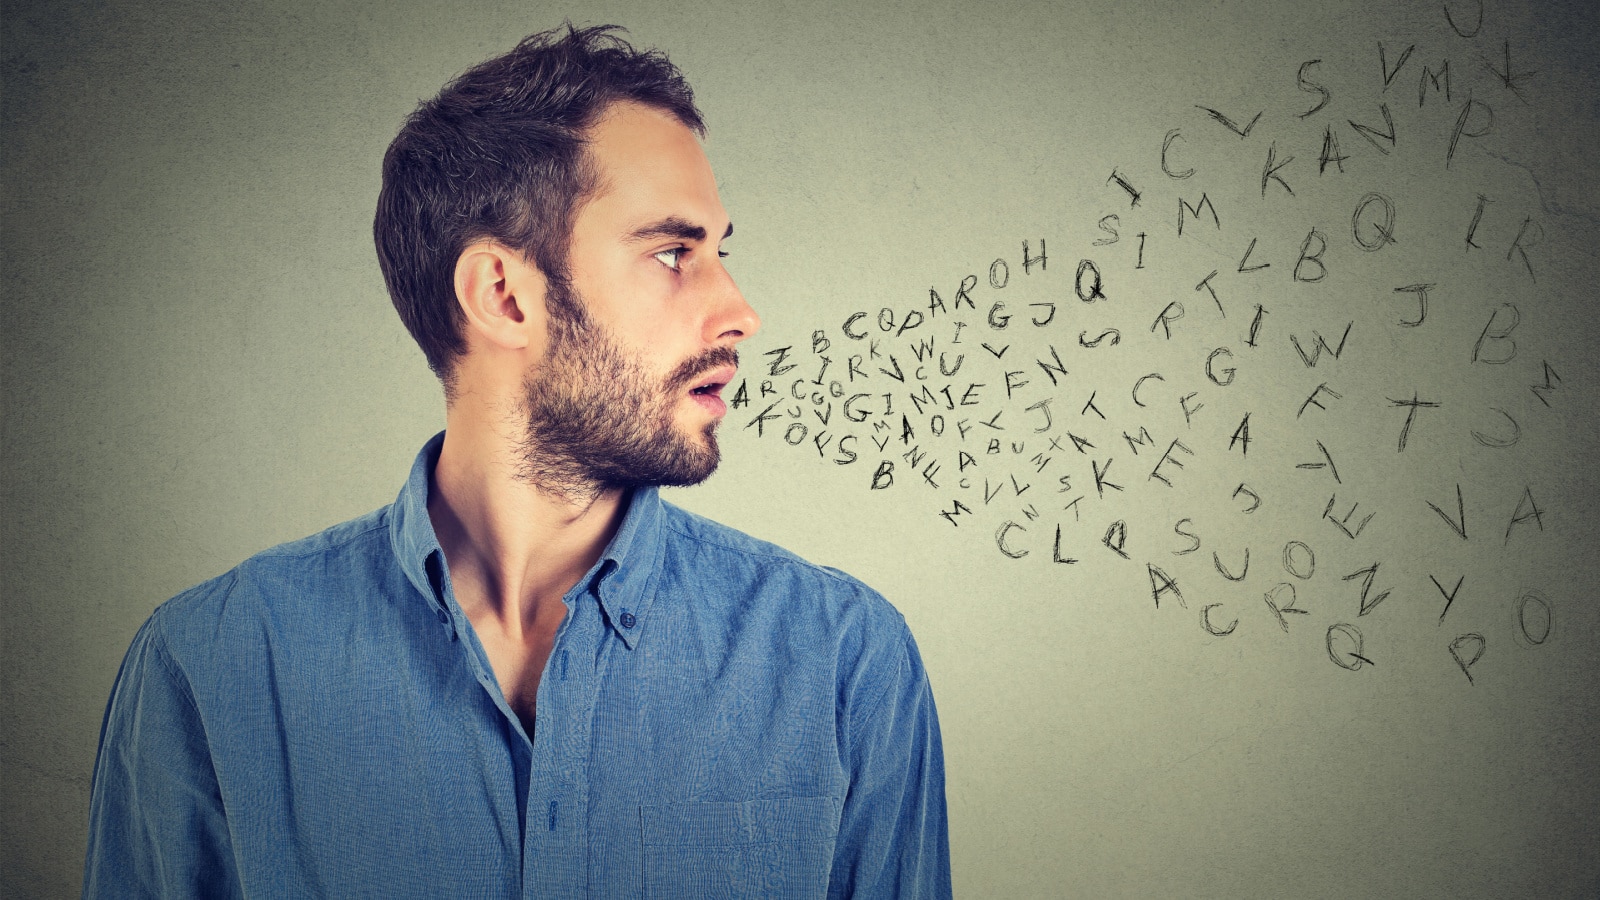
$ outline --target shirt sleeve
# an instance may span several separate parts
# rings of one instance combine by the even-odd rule
[[[158,612],[137,633],[118,674],[104,718],[93,780],[83,897],[227,898],[241,895],[223,805],[204,730],[188,682],[170,656],[161,635]]]
[[[851,725],[845,748],[852,779],[844,802],[829,890],[829,898],[949,898],[952,893],[942,750],[937,715],[929,682],[913,639],[902,623],[900,650],[887,678],[862,678],[855,693],[867,710]]]

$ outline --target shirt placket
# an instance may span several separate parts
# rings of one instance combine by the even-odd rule
[[[516,720],[499,687],[486,654],[461,613],[444,567],[442,550],[435,549],[425,562],[425,570],[435,598],[435,613],[447,639],[458,647],[477,682],[500,715],[511,724],[503,733],[513,738],[506,743],[511,759],[511,770],[515,779],[510,796],[502,795],[497,789],[494,803],[497,808],[521,814],[521,821],[512,821],[506,817],[499,817],[502,834],[519,835],[526,835],[529,829],[524,801],[530,787],[528,774],[532,767],[532,751],[527,741],[515,739]]]
[[[539,689],[524,840],[523,876],[524,898],[577,897],[586,895],[588,863],[591,738],[593,714],[612,640],[595,598],[581,582],[566,598],[569,613],[557,634]]]

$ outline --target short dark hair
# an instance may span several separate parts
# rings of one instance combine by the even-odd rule
[[[538,266],[560,298],[568,284],[567,257],[573,215],[598,185],[585,151],[585,134],[612,103],[628,100],[667,111],[699,135],[705,128],[689,85],[675,66],[659,51],[639,51],[618,35],[618,26],[574,27],[570,25],[526,37],[513,50],[468,69],[413,112],[386,152],[373,233],[380,265],[393,304],[451,398],[455,362],[467,348],[461,330],[466,319],[455,297],[454,271],[461,252],[474,241],[490,239],[510,247]]]

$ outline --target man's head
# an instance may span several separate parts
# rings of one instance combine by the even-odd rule
[[[687,85],[664,56],[636,51],[604,29],[567,30],[530,37],[509,53],[470,69],[416,111],[388,151],[375,227],[379,256],[394,304],[453,400],[460,389],[514,396],[524,479],[571,495],[611,486],[696,483],[718,462],[714,428],[726,409],[716,392],[733,376],[734,346],[760,324],[721,264],[720,242],[733,231],[698,139],[704,131]]]
[[[450,396],[456,359],[465,352],[464,317],[456,296],[455,271],[460,254],[475,241],[489,239],[521,252],[542,271],[552,286],[568,281],[567,255],[573,216],[599,185],[586,149],[587,134],[612,104],[626,101],[662,110],[699,136],[705,129],[690,88],[674,65],[660,53],[638,51],[614,34],[614,26],[575,29],[570,26],[529,36],[509,52],[468,69],[412,114],[385,154],[374,232],[379,262],[395,308]]]
[[[720,243],[733,229],[718,199],[714,177],[694,135],[664,112],[630,103],[617,103],[590,132],[590,163],[603,184],[573,219],[567,284],[549,283],[545,297],[551,313],[546,346],[523,380],[519,418],[526,425],[521,477],[544,486],[618,486],[695,484],[711,474],[720,457],[713,432],[726,408],[717,391],[732,378],[738,358],[733,346],[758,328],[758,321],[720,263]],[[480,274],[493,261],[489,253],[468,251],[463,266]],[[480,304],[468,303],[469,319],[487,319]]]

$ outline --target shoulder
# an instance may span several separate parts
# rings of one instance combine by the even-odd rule
[[[218,659],[289,631],[327,626],[329,613],[336,615],[350,598],[370,597],[383,586],[383,554],[391,554],[387,522],[387,507],[305,537],[258,552],[228,571],[181,592],[156,608],[145,628],[153,640],[185,669],[206,659]],[[322,614],[315,616],[304,615],[313,608]]]
[[[387,527],[390,508],[386,506],[300,539],[284,543],[257,553],[241,564],[240,568],[279,565],[293,566],[295,560],[304,560],[347,552],[352,549],[361,549],[366,542],[373,540],[387,541]]]
[[[664,587],[721,620],[733,631],[755,628],[780,637],[785,643],[834,658],[840,666],[896,665],[914,645],[903,616],[879,591],[841,570],[811,562],[783,547],[663,502],[667,557],[662,566]]]
[[[876,614],[903,624],[900,614],[880,593],[852,575],[835,568],[814,563],[776,544],[761,539],[663,501],[664,521],[668,534],[668,552],[679,557],[678,562],[691,562],[699,565],[702,574],[711,574],[743,584],[752,580],[807,586],[812,595],[829,602],[861,605]]]

